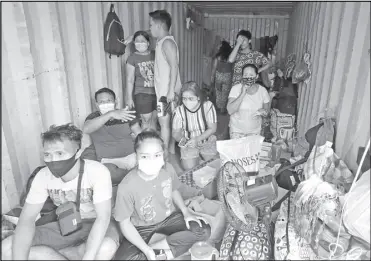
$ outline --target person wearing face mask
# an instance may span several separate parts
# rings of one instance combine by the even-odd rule
[[[155,55],[154,51],[149,50],[150,42],[150,37],[148,33],[144,31],[137,31],[133,36],[135,51],[128,57],[126,65],[126,80],[127,84],[126,95],[126,105],[130,108],[135,108],[136,112],[140,114],[141,122],[141,127],[145,129],[149,128],[156,129],[157,115],[156,107],[157,105],[156,95],[154,87],[154,65]]]
[[[232,81],[232,86],[237,84],[241,82],[242,76],[242,68],[247,64],[254,64],[258,69],[258,75],[263,71],[267,70],[271,65],[271,64],[266,56],[260,52],[252,50],[251,41],[251,32],[244,30],[240,30],[237,36],[236,44],[233,49],[228,59],[228,62],[234,63]]]
[[[145,31],[156,39],[154,73],[154,81],[157,101],[160,103],[162,99],[166,100],[166,106],[171,111],[179,104],[179,94],[181,87],[181,83],[179,69],[179,51],[178,46],[174,38],[170,33],[170,29],[172,24],[172,16],[165,10],[156,10],[149,13],[150,19],[150,30]],[[175,142],[172,138],[171,133],[171,112],[164,114],[159,114],[158,121],[160,126],[161,136],[165,144],[165,153],[167,159],[168,157],[168,153],[175,155]],[[134,36],[130,35],[125,39],[124,43],[128,44],[134,40]]]
[[[229,95],[227,109],[230,116],[230,139],[236,139],[250,135],[261,135],[262,117],[267,117],[270,106],[270,97],[266,89],[262,86],[256,83],[258,76],[258,68],[253,64],[247,64],[242,69],[242,79],[240,83],[233,86]]]
[[[182,197],[178,190],[181,183],[174,169],[170,163],[164,161],[164,144],[160,136],[153,130],[146,130],[137,135],[134,145],[138,162],[138,167],[131,171],[122,181],[119,186],[116,200],[114,216],[116,220],[119,224],[122,232],[125,237],[114,257],[115,260],[156,260],[155,250],[164,249],[167,257],[166,260],[179,256],[188,251],[193,244],[199,241],[203,241],[208,239],[210,235],[210,227],[203,218],[192,214],[185,205]],[[150,240],[154,233],[165,234],[165,238],[153,244],[149,245]],[[174,207],[177,206],[179,210]]]
[[[82,220],[82,228],[67,236],[62,236],[58,221],[52,222],[35,227],[35,221],[47,198],[50,197],[55,205],[59,206],[68,202],[76,202],[77,189],[81,162],[79,158],[81,154],[81,147],[82,131],[71,124],[57,126],[53,125],[46,132],[41,135],[43,148],[43,155],[46,166],[38,172],[33,181],[24,205],[14,234],[2,241],[2,259],[11,260],[111,260],[119,245],[120,235],[117,225],[111,217],[111,208],[112,186],[109,170],[99,162],[84,159],[83,175],[81,181],[80,208],[79,212]]]
[[[182,104],[175,110],[173,118],[173,127],[172,134],[174,139],[180,143],[181,161],[183,168],[190,169],[199,164],[200,156],[205,160],[209,160],[217,155],[216,144],[216,136],[214,135],[217,129],[217,117],[215,108],[212,102],[208,101],[205,101],[200,88],[195,82],[191,81],[184,84],[181,90],[181,96]],[[182,146],[181,143],[186,140],[186,144]]]
[[[134,152],[132,147],[133,137],[137,135],[141,130],[135,111],[128,110],[128,108],[120,109],[117,108],[117,102],[115,93],[110,88],[102,88],[95,93],[96,106],[98,110],[92,113],[86,118],[83,129],[84,133],[90,135],[92,142],[91,148],[95,151],[96,157],[91,159],[99,161],[105,165],[110,171],[113,185],[118,185],[124,177],[136,164]]]

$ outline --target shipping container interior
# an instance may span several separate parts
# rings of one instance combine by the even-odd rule
[[[210,86],[211,65],[216,46],[224,39],[235,46],[237,32],[242,29],[252,31],[252,49],[258,49],[262,37],[278,35],[278,40],[275,49],[277,66],[283,70],[288,55],[295,54],[297,63],[302,62],[304,53],[310,53],[309,64],[311,75],[308,81],[298,83],[297,137],[302,137],[308,129],[316,125],[322,116],[332,114],[336,123],[335,152],[347,165],[354,174],[357,168],[357,155],[359,147],[365,147],[370,136],[370,2],[365,2],[181,2],[8,2],[2,3],[2,129],[2,214],[17,206],[29,176],[35,168],[44,164],[40,134],[53,124],[63,124],[71,122],[81,129],[87,116],[95,109],[94,94],[99,88],[108,87],[118,95],[119,106],[123,108],[126,83],[125,64],[130,51],[129,46],[123,56],[108,56],[103,47],[103,27],[106,16],[112,3],[121,21],[126,37],[140,30],[149,28],[149,12],[159,9],[166,9],[172,16],[171,32],[179,46],[180,62],[180,77],[182,82],[193,80],[200,85]],[[86,135],[83,146],[88,146],[91,140]],[[187,17],[192,20],[191,26],[187,26]]]

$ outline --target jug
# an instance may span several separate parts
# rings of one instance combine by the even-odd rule
[[[194,244],[189,251],[191,255],[191,260],[217,260],[219,257],[219,253],[216,249],[206,242],[198,242]]]

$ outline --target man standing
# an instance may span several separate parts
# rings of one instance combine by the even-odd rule
[[[14,235],[9,237],[2,241],[2,259],[23,260],[111,260],[119,246],[120,234],[114,221],[110,222],[111,210],[112,185],[108,169],[99,162],[88,160],[80,160],[82,131],[71,124],[57,126],[51,126],[49,130],[41,135],[44,152],[44,159],[46,166],[38,172],[33,181],[20,216]],[[56,206],[66,208],[66,203],[70,206],[77,201],[77,191],[79,185],[81,187],[79,216],[81,217],[82,227],[68,235],[62,236],[58,220],[39,226],[35,226],[35,221],[47,198],[50,197]],[[71,212],[72,208],[67,211]]]
[[[179,68],[179,52],[178,47],[174,39],[174,37],[169,34],[172,20],[170,14],[165,10],[157,10],[150,13],[150,30],[153,37],[157,38],[157,42],[155,52],[154,79],[157,101],[160,101],[161,97],[165,97],[167,102],[167,106],[174,104],[176,104],[176,96],[180,93],[181,86]],[[161,136],[165,145],[165,155],[168,151],[173,154],[175,153],[175,145],[174,141],[170,142],[171,134],[170,124],[172,113],[167,112],[166,115],[159,115],[159,122],[161,129]]]
[[[110,171],[113,185],[118,185],[125,176],[136,164],[133,146],[133,136],[136,136],[141,130],[138,120],[135,115],[135,111],[130,111],[126,109],[117,109],[117,102],[115,93],[110,88],[102,88],[95,93],[96,106],[98,110],[90,114],[86,119],[83,130],[85,134],[89,134],[92,140],[96,153],[96,159],[105,165]]]

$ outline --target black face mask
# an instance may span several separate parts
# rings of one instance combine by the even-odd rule
[[[256,82],[256,78],[254,77],[245,77],[247,78],[242,78],[242,82],[245,86],[246,85],[250,86]]]
[[[77,151],[71,158],[64,160],[57,161],[45,162],[46,165],[54,176],[58,178],[60,178],[67,174],[77,162],[77,158],[76,160],[75,157],[77,153]]]

